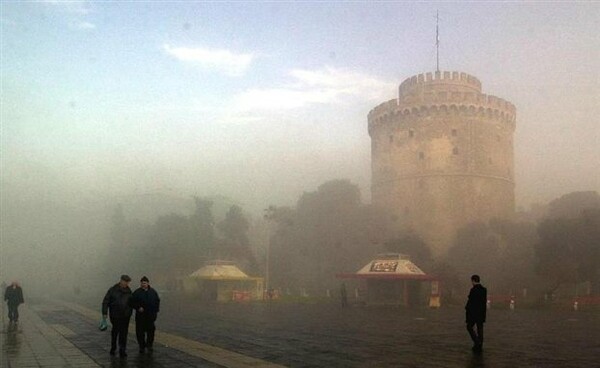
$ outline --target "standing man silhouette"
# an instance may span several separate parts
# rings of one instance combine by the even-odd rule
[[[475,352],[482,352],[484,332],[483,326],[485,322],[486,318],[487,289],[480,284],[480,277],[477,275],[472,275],[471,278],[472,287],[469,294],[467,303],[465,307],[466,313],[466,328],[474,344],[472,350]],[[478,327],[475,333],[474,327]]]
[[[340,290],[341,304],[342,308],[346,308],[348,305],[347,295],[347,291],[345,283],[342,283]]]

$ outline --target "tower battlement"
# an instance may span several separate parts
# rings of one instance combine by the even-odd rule
[[[451,71],[438,71],[419,74],[406,79],[399,85],[399,95],[401,100],[405,96],[425,91],[448,90],[480,92],[482,85],[478,78],[463,72]]]
[[[470,92],[439,92],[423,94],[422,98],[402,101],[392,99],[377,106],[368,113],[369,132],[375,127],[388,121],[406,121],[417,118],[424,118],[428,116],[461,115],[465,117],[475,117],[484,118],[491,121],[498,121],[510,125],[514,130],[516,119],[516,107],[510,102],[498,97],[481,93],[477,94]]]
[[[516,109],[513,104],[499,97],[481,93],[482,83],[475,77],[465,73],[453,72],[437,72],[433,73],[424,73],[409,78],[402,82],[399,88],[399,97],[380,104],[371,110],[368,115],[369,131],[387,121],[407,121],[429,117],[442,117],[446,115],[461,116],[465,118],[474,117],[484,118],[488,121],[498,121],[509,125],[514,129],[516,118]]]

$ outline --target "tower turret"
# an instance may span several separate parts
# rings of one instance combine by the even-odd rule
[[[394,213],[398,223],[398,230],[413,230],[425,239],[438,257],[447,250],[459,228],[471,222],[512,217],[514,210],[513,134],[515,129],[516,110],[513,104],[500,98],[482,93],[481,82],[474,76],[457,72],[436,72],[416,75],[400,83],[398,98],[382,103],[370,111],[368,117],[368,128],[372,146],[372,197],[373,203],[387,208]]]

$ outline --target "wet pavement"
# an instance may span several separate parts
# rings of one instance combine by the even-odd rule
[[[438,309],[370,308],[356,307],[343,310],[336,304],[321,305],[295,304],[202,305],[186,298],[164,298],[164,306],[159,325],[163,330],[258,358],[293,367],[562,367],[600,367],[600,311],[570,311],[518,309],[512,312],[508,309],[491,309],[485,329],[485,345],[483,354],[475,355],[470,351],[471,345],[464,323],[464,309],[456,307]]]
[[[443,308],[439,310],[421,309],[353,307],[343,310],[336,304],[202,304],[194,299],[164,295],[158,325],[160,330],[289,367],[600,367],[596,360],[600,353],[600,311],[572,311],[517,309],[513,312],[507,309],[491,309],[486,327],[486,341],[484,354],[474,355],[470,350],[471,344],[464,326],[464,310],[459,307]]]
[[[79,350],[54,328],[43,321],[26,305],[22,305],[19,309],[20,315],[18,323],[9,322],[4,313],[6,308],[2,309],[3,316],[0,336],[2,348],[0,362],[0,367],[79,367],[83,368],[100,367],[88,356]],[[63,328],[61,332],[67,335],[73,332]]]
[[[22,368],[31,367],[145,367],[154,368],[167,367],[171,368],[196,367],[214,368],[218,367],[241,368],[253,367],[260,368],[279,368],[277,365],[167,333],[157,331],[153,354],[138,352],[133,323],[131,324],[128,342],[128,357],[109,356],[110,331],[99,331],[97,327],[100,317],[100,313],[76,304],[54,301],[47,301],[43,303],[29,303],[19,307],[21,316],[18,324],[9,323],[4,321],[0,335],[1,343],[0,367]]]
[[[600,367],[600,311],[587,311],[508,309],[490,309],[486,325],[484,353],[477,355],[472,353],[463,321],[463,310],[459,307],[436,310],[420,309],[355,307],[342,309],[336,304],[294,304],[282,303],[262,304],[201,304],[193,299],[166,295],[162,299],[161,311],[157,324],[158,332],[153,355],[139,355],[132,332],[129,341],[129,356],[125,359],[110,357],[108,353],[110,333],[97,330],[99,303],[81,300],[77,303],[51,302],[24,305],[20,308],[22,317],[16,329],[4,323],[2,333],[2,353],[0,367],[218,367],[266,367],[278,365],[293,367],[581,367]]]

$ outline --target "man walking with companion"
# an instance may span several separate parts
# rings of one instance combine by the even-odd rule
[[[160,299],[155,289],[150,287],[149,280],[145,275],[140,279],[140,287],[133,293],[130,305],[136,312],[135,318],[136,324],[136,335],[139,347],[139,352],[144,353],[146,348],[150,354],[153,352],[153,346],[155,330],[155,323],[160,307]]]
[[[132,312],[132,308],[130,307],[132,292],[129,286],[131,279],[128,275],[122,275],[119,282],[110,288],[108,290],[102,302],[102,314],[104,319],[109,315],[112,326],[111,335],[111,344],[110,355],[115,355],[118,341],[120,358],[126,357],[127,353],[126,349],[129,323]]]

